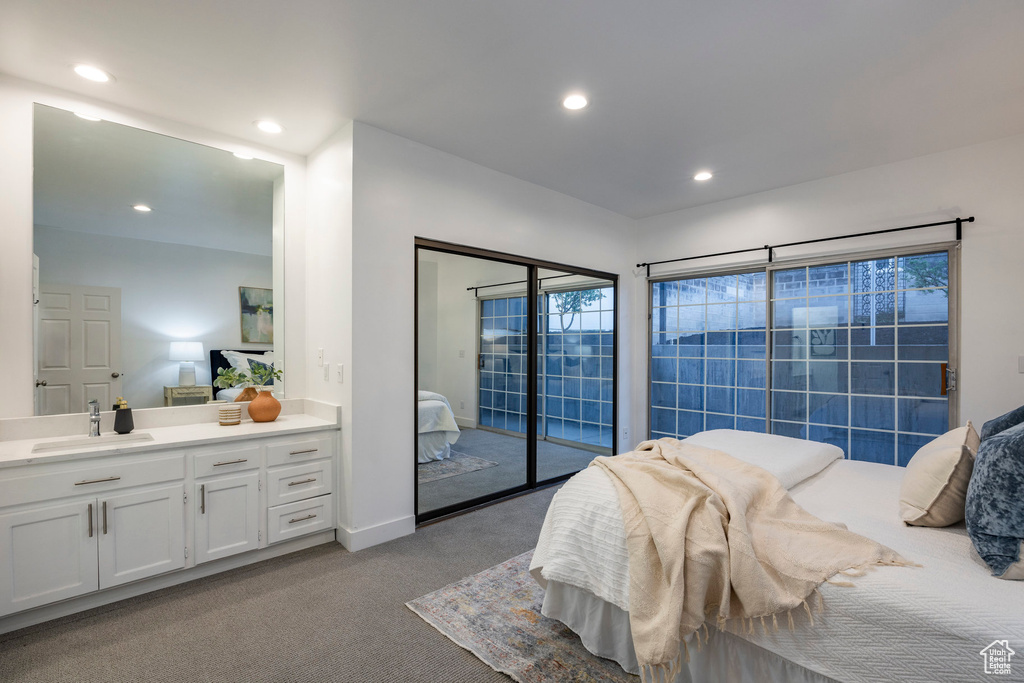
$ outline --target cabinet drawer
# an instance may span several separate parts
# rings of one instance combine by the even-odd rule
[[[268,470],[267,506],[274,506],[331,493],[333,480],[332,459],[323,459],[292,466],[279,466]]]
[[[260,446],[248,444],[234,447],[213,448],[196,451],[194,456],[195,474],[196,478],[255,469],[260,466]]]
[[[0,477],[0,506],[11,506],[42,501],[56,500],[67,497],[100,494],[111,490],[184,479],[185,472],[184,452],[179,452],[143,459],[138,456],[107,456],[81,463],[58,463],[43,465],[32,465],[5,472]]]
[[[268,509],[268,545],[310,533],[333,528],[333,510],[332,495],[328,494],[318,497],[277,506]]]
[[[295,463],[333,456],[333,440],[332,436],[316,435],[307,437],[297,437],[279,441],[275,441],[267,445],[267,467]]]

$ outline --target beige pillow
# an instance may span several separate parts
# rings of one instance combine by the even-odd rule
[[[907,525],[942,527],[954,524],[964,519],[966,493],[973,469],[974,458],[980,445],[980,437],[969,420],[967,425],[950,431],[921,447],[907,465],[900,492],[900,516]]]

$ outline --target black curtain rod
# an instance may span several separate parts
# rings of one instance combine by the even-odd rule
[[[473,286],[467,287],[467,291],[518,284],[522,284],[528,282],[527,280],[516,281],[478,286]],[[544,278],[538,278],[538,283],[542,282],[545,280],[562,278],[575,276],[577,274],[572,273],[556,276],[551,276]],[[477,295],[476,290],[473,295]]]
[[[637,264],[637,268],[646,267],[647,271],[647,277],[650,277],[650,270],[652,266],[698,259],[709,258],[766,250],[768,254],[768,262],[773,263],[773,253],[775,249],[846,239],[890,233],[901,231],[956,224],[956,241],[962,241],[962,223],[967,222],[974,222],[975,218],[971,216],[967,218],[957,218],[953,220],[924,224],[829,237],[812,239],[759,247],[685,257]]]

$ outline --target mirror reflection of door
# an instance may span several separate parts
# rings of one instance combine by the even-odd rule
[[[526,396],[526,267],[463,255],[419,249],[417,269],[418,344],[417,349],[417,513],[424,516],[527,485]],[[491,313],[479,328],[481,309]],[[487,389],[480,389],[479,378],[485,376]]]
[[[37,306],[38,328],[36,339],[38,364],[37,383],[37,415],[51,415],[86,411],[89,400],[97,400],[102,410],[107,410],[121,393],[120,350],[121,330],[121,292],[119,288],[47,284],[42,282]]]
[[[417,521],[422,522],[566,478],[588,466],[595,456],[613,454],[615,446],[616,283],[613,276],[592,272],[549,269],[545,262],[417,240]]]

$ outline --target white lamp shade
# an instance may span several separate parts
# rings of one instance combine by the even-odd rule
[[[169,361],[199,361],[204,360],[204,350],[202,342],[174,341],[170,343]]]

